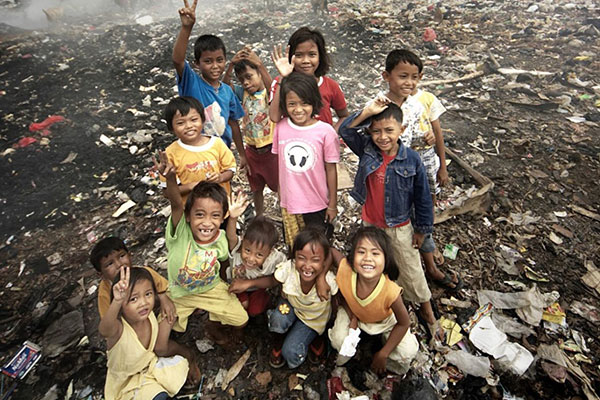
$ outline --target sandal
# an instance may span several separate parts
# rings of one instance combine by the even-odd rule
[[[282,355],[282,350],[281,348],[277,349],[273,347],[271,351],[270,357],[269,360],[269,365],[273,368],[278,369],[283,367],[285,362]]]
[[[448,291],[452,292],[456,292],[463,288],[463,282],[459,274],[455,273],[456,279],[457,277],[457,282],[453,282],[453,276],[446,272],[443,278],[438,280],[432,280],[436,285]]]
[[[317,365],[322,364],[325,359],[325,355],[326,345],[324,338],[318,338],[312,342],[309,347],[309,351],[308,358],[309,362],[313,365]]]

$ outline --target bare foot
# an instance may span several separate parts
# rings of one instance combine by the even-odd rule
[[[200,370],[198,366],[197,358],[195,354],[193,354],[188,358],[189,368],[187,379],[190,384],[196,385],[198,384],[201,378],[201,374]]]

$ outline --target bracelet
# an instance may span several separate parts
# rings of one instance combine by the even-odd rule
[[[327,210],[336,211],[337,213],[337,208],[332,208],[328,207]]]

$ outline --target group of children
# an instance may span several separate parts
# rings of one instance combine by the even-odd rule
[[[171,100],[164,113],[168,128],[178,138],[154,161],[172,209],[167,223],[168,281],[149,267],[133,268],[127,248],[119,238],[103,238],[92,250],[91,263],[103,275],[98,294],[101,335],[107,339],[108,369],[105,391],[106,399],[163,399],[175,395],[187,379],[196,384],[201,374],[193,351],[169,338],[171,329],[183,333],[192,314],[208,312],[204,333],[217,344],[242,331],[249,318],[266,312],[271,339],[270,365],[296,368],[308,358],[317,363],[326,352],[326,328],[331,345],[338,351],[338,366],[353,356],[360,331],[371,335],[382,334],[384,346],[373,356],[373,371],[406,373],[420,346],[412,333],[404,300],[419,304],[418,312],[434,340],[442,334],[431,307],[431,296],[426,277],[453,291],[461,288],[460,276],[445,274],[436,267],[436,251],[432,237],[435,197],[448,178],[439,116],[446,110],[434,95],[416,88],[424,69],[419,57],[407,50],[393,50],[387,57],[383,77],[390,89],[350,116],[339,84],[327,76],[330,64],[322,34],[304,26],[291,35],[286,50],[276,46],[271,55],[279,76],[273,80],[257,55],[248,46],[241,49],[227,66],[225,45],[214,35],[201,35],[194,44],[195,72],[185,56],[195,18],[196,0],[190,6],[186,0],[179,12],[181,27],[174,46],[173,57],[180,97]],[[362,207],[363,226],[355,232],[347,258],[330,246],[333,220],[337,217],[337,164],[340,159],[340,138],[360,159],[351,195]],[[256,215],[240,239],[235,228],[250,201],[244,193],[232,191],[230,181],[238,171],[230,145],[234,142],[241,165],[250,185]],[[289,257],[275,248],[280,238],[274,224],[263,215],[265,185],[278,194]],[[280,296],[273,300],[269,294],[278,285]],[[335,111],[338,121],[334,127],[331,109]],[[231,84],[234,72],[240,85]]]

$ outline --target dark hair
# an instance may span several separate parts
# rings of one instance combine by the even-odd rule
[[[385,258],[385,264],[383,273],[387,275],[391,281],[395,281],[399,275],[399,268],[396,259],[396,251],[388,235],[381,229],[374,226],[361,227],[355,234],[354,234],[349,255],[349,261],[353,269],[355,268],[353,264],[357,245],[361,239],[366,239],[368,240],[380,248]]]
[[[185,215],[189,217],[189,214],[196,199],[201,198],[209,198],[221,204],[223,209],[223,216],[224,218],[228,211],[228,195],[224,188],[220,185],[213,182],[201,181],[191,191],[187,198],[184,210]]]
[[[226,49],[223,41],[219,37],[209,34],[199,36],[195,42],[194,47],[194,53],[195,61],[197,62],[201,59],[202,52],[207,51],[213,51],[222,50],[225,57],[226,55]]]
[[[267,245],[271,248],[278,242],[278,233],[272,222],[264,216],[257,216],[252,221],[245,232],[243,240],[248,242],[257,244],[259,246]]]
[[[151,283],[154,293],[155,303],[153,311],[156,311],[160,306],[160,302],[154,280],[152,276],[149,271],[144,268],[130,267],[130,273],[129,286],[128,290],[130,290],[134,287],[137,282],[145,280],[149,281]],[[120,280],[120,272],[113,280],[111,287],[110,294],[110,298],[112,302],[114,297],[112,289]]]
[[[94,268],[99,272],[101,272],[101,259],[110,255],[114,251],[124,250],[128,253],[128,249],[122,239],[112,236],[103,239],[98,242],[92,249],[90,255],[90,261]]]
[[[237,77],[245,72],[247,67],[249,67],[257,71],[257,73],[259,69],[258,66],[248,60],[244,58],[234,64],[234,71]]]
[[[289,54],[288,58],[290,63],[298,45],[307,41],[312,41],[317,45],[319,56],[319,64],[314,75],[318,77],[326,75],[330,67],[330,60],[326,50],[325,41],[323,36],[320,31],[311,29],[308,27],[302,27],[293,33],[288,42],[289,50]]]
[[[382,112],[371,117],[371,123],[375,121],[392,118],[396,120],[401,126],[403,122],[403,114],[401,108],[397,104],[393,103],[389,103],[387,108]]]
[[[323,231],[323,229],[319,229],[316,227],[309,226],[303,230],[298,233],[295,238],[292,249],[291,258],[295,257],[296,252],[301,250],[309,243],[313,245],[318,245],[322,247],[324,251],[324,257],[327,258],[329,254],[330,250],[330,245]]]
[[[173,124],[172,126],[173,119],[177,112],[178,112],[183,116],[187,115],[191,109],[195,109],[198,112],[204,124],[205,120],[204,108],[202,105],[196,98],[190,97],[177,97],[170,100],[166,107],[164,111],[164,118],[166,121],[169,131],[173,131]]]
[[[284,116],[289,117],[287,113],[286,100],[287,95],[291,90],[298,95],[303,101],[312,106],[312,117],[318,114],[323,105],[317,82],[314,77],[298,72],[294,72],[282,79],[281,83],[279,105],[281,111]]]
[[[423,69],[423,64],[419,57],[414,53],[408,50],[404,49],[395,49],[388,54],[386,58],[385,70],[389,73],[395,68],[397,64],[401,63],[405,63],[417,66],[418,68],[418,72],[421,73]]]

